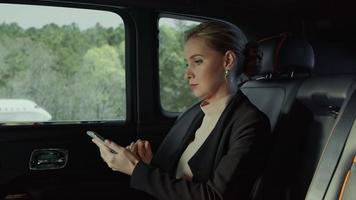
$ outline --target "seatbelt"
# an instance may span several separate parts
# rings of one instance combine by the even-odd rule
[[[306,200],[321,200],[324,198],[341,155],[348,137],[354,121],[356,116],[356,92],[354,89],[350,98],[345,100],[347,103],[336,124],[331,134],[327,144],[324,149],[324,151],[320,159],[311,184],[307,193]]]
[[[340,193],[339,200],[352,200],[352,198],[355,198],[356,194],[356,190],[351,188],[355,188],[356,186],[356,156],[355,156],[352,163],[351,167],[346,176]]]

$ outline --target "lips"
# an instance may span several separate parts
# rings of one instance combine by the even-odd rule
[[[191,89],[195,89],[198,85],[199,84],[189,84],[191,88]]]

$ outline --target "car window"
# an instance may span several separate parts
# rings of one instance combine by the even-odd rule
[[[125,120],[126,116],[125,65],[125,33],[123,19],[117,14],[109,11],[58,7],[8,4],[0,4],[0,122],[4,123],[13,121],[20,122],[33,122],[37,121],[58,122],[117,120]]]
[[[163,17],[159,19],[159,72],[161,105],[164,111],[173,112],[181,112],[191,105],[195,100],[184,77],[185,68],[185,64],[183,52],[184,40],[184,33],[191,28],[199,24],[200,22],[192,20],[185,20],[173,18]]]

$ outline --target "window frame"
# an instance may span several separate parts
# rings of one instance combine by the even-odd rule
[[[124,27],[125,35],[125,61],[124,65],[125,71],[125,83],[126,113],[125,120],[116,119],[110,120],[65,120],[42,122],[28,122],[16,124],[0,124],[1,127],[21,127],[46,126],[44,127],[51,126],[49,127],[56,126],[81,125],[85,126],[90,125],[105,125],[103,126],[112,125],[127,125],[132,123],[137,117],[136,110],[136,106],[137,98],[135,90],[136,88],[136,84],[135,80],[136,76],[136,49],[131,47],[136,47],[136,27],[132,18],[129,13],[130,9],[126,7],[122,6],[107,5],[103,5],[84,3],[60,2],[40,2],[22,3],[16,2],[6,1],[0,3],[1,4],[37,6],[45,6],[65,8],[70,8],[87,9],[101,11],[106,11],[114,13],[118,15],[122,19]]]
[[[164,109],[162,105],[161,92],[160,88],[161,86],[161,82],[159,74],[160,69],[159,62],[160,57],[159,56],[159,45],[161,44],[158,44],[157,53],[157,73],[158,81],[157,85],[158,95],[159,103],[158,101],[160,113],[165,117],[171,118],[175,118],[179,116],[183,111],[182,112],[176,111],[169,111]],[[162,18],[169,18],[179,20],[187,20],[200,22],[200,23],[210,19],[206,17],[193,15],[185,15],[173,13],[163,12],[157,16],[157,26],[158,34],[159,34],[159,20]],[[189,107],[195,104],[194,102],[192,105],[186,105]],[[157,34],[157,39],[159,36],[159,35],[158,36]],[[195,101],[198,102],[198,101],[199,100]]]

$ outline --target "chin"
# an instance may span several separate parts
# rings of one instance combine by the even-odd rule
[[[193,91],[193,95],[198,98],[203,98],[204,96],[204,95],[196,91]]]

